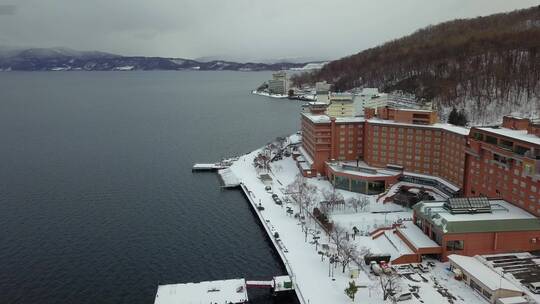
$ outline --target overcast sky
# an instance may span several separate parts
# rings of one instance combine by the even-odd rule
[[[83,50],[99,50],[128,55],[138,55],[195,58],[206,56],[216,56],[228,59],[250,60],[268,58],[338,58],[410,33],[422,27],[452,19],[485,15],[538,5],[539,0],[322,0],[142,0],[0,0],[0,45],[46,47],[62,46]]]

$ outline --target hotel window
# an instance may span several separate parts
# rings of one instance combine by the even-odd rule
[[[497,142],[497,138],[495,137],[491,137],[493,136],[486,135],[485,141],[488,143],[493,144],[495,144],[496,146]]]
[[[464,241],[462,240],[453,240],[451,241],[447,241],[447,242],[446,246],[447,250],[451,251],[458,250],[463,250],[464,248]]]

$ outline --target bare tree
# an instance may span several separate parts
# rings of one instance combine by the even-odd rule
[[[358,195],[350,198],[347,200],[347,204],[354,209],[355,212],[364,212],[370,204],[370,200],[366,197],[362,195]]]
[[[337,225],[336,225],[330,234],[330,238],[334,243],[336,246],[337,251],[338,255],[341,255],[340,252],[342,248],[347,241],[347,236],[346,238],[347,233],[346,230],[341,227]]]
[[[344,200],[343,195],[336,191],[335,187],[331,189],[333,190],[323,190],[322,195],[323,195],[324,203],[328,205],[329,208],[333,211],[335,207],[339,204],[343,203]]]
[[[379,276],[380,286],[383,293],[383,300],[387,300],[389,297],[393,297],[396,294],[400,292],[400,278],[398,274],[394,272],[393,272],[386,274],[382,274]]]
[[[307,182],[306,178],[300,174],[298,174],[293,182],[287,186],[287,191],[291,196],[295,202],[299,205],[300,210],[300,214],[304,215],[304,211],[314,204],[316,195],[316,190],[315,186],[311,185]]]
[[[365,211],[370,204],[370,199],[365,196],[361,196],[359,200],[359,208],[362,212]]]
[[[357,245],[352,242],[348,241],[346,241],[342,243],[341,250],[338,251],[342,268],[342,273],[345,273],[345,270],[348,265],[357,258],[358,253],[357,249]]]

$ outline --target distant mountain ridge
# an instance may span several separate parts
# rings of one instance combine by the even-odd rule
[[[222,60],[200,61],[190,59],[136,56],[126,56],[96,51],[78,51],[67,48],[31,48],[19,49],[4,47],[0,47],[0,71],[121,71],[144,70],[218,70],[243,71],[260,71],[267,70],[271,71],[295,69],[301,69],[309,63],[291,63],[287,62],[273,63],[241,63]]]
[[[491,119],[513,111],[519,111],[528,115],[540,112],[540,6],[522,10],[469,19],[459,19],[423,28],[410,35],[329,63],[318,71],[303,74],[293,79],[296,84],[309,83],[325,80],[333,84],[333,89],[339,91],[363,87],[376,87],[385,91],[400,90],[414,94],[421,99],[433,100],[440,109],[447,109],[454,106],[468,110],[473,118],[483,123],[489,123]]]

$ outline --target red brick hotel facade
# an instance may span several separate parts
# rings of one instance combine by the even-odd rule
[[[319,174],[327,176],[336,174],[349,175],[345,169],[340,173],[330,164],[334,161],[348,161],[355,165],[359,161],[367,168],[378,170],[391,168],[422,177],[432,177],[452,185],[466,196],[482,196],[507,200],[536,215],[540,215],[540,123],[526,119],[508,116],[503,117],[503,126],[466,128],[438,122],[435,111],[422,110],[396,109],[386,107],[377,109],[365,109],[365,117],[329,117],[323,114],[302,113],[302,126],[303,142],[301,150],[309,162],[309,170],[303,170],[303,175],[312,176]],[[378,178],[385,181],[385,190],[397,181],[396,176],[391,174],[383,174]],[[376,174],[365,174],[364,179],[375,178]],[[357,174],[355,178],[362,178],[362,174]]]

